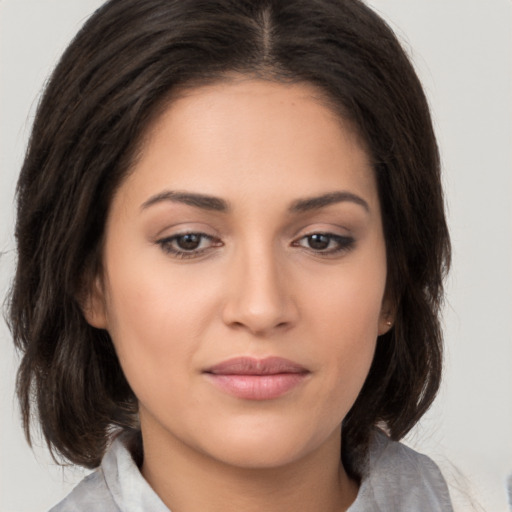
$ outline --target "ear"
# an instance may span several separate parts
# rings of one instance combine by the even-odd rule
[[[89,282],[88,286],[84,286],[83,294],[79,302],[86,321],[92,326],[99,329],[107,329],[107,324],[106,305],[104,287],[103,282],[100,276],[96,276]]]
[[[378,331],[378,335],[380,336],[390,331],[394,324],[396,311],[396,306],[387,293],[386,294],[383,300],[380,314],[379,318]]]

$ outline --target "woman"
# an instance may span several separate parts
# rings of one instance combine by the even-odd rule
[[[18,187],[18,268],[12,294],[11,323],[16,343],[24,354],[17,381],[27,433],[32,402],[36,404],[43,433],[52,452],[95,471],[56,510],[309,510],[452,510],[445,482],[434,463],[397,443],[426,411],[438,390],[441,368],[441,338],[438,315],[450,252],[440,183],[438,154],[427,104],[417,77],[389,27],[359,1],[226,1],[113,0],[105,4],[85,25],[59,63],[41,101]]]

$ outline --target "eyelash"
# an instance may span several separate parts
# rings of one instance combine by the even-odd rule
[[[186,232],[161,239],[157,241],[165,253],[170,254],[175,257],[181,259],[198,257],[211,248],[223,245],[220,240],[204,233],[196,232]],[[201,245],[202,241],[207,240],[213,244],[207,247],[187,250],[176,247],[178,240],[186,237],[199,237],[199,245]]]
[[[156,242],[161,247],[164,252],[173,256],[179,259],[184,259],[198,257],[213,247],[219,247],[223,245],[219,239],[204,233],[196,232],[186,232],[161,239]],[[340,253],[351,251],[355,244],[355,239],[351,237],[338,235],[332,233],[322,232],[315,232],[301,237],[292,243],[293,247],[302,248],[316,255],[324,257],[334,256]],[[304,241],[311,243],[314,237],[325,237],[328,247],[333,242],[337,245],[333,248],[317,249],[310,247],[306,247],[300,243]],[[176,245],[180,239],[184,239],[186,237],[195,237],[199,238],[199,248],[193,248],[189,250],[177,247]],[[200,247],[205,240],[212,244],[205,247]]]
[[[353,237],[338,235],[326,232],[315,232],[304,236],[291,244],[295,247],[299,247],[312,252],[316,255],[324,257],[334,256],[344,252],[350,251],[355,246],[355,240]],[[311,243],[313,237],[326,237],[328,246],[333,242],[337,245],[333,248],[319,249],[315,249],[311,247],[306,247],[301,244],[302,241],[308,241]]]

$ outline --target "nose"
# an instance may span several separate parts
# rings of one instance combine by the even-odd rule
[[[292,293],[292,285],[283,264],[270,248],[256,251],[243,251],[234,258],[229,270],[229,278],[226,291],[227,297],[223,311],[223,320],[225,324],[233,328],[244,329],[256,336],[268,336],[277,331],[283,331],[289,329],[297,322],[299,314],[297,306]]]

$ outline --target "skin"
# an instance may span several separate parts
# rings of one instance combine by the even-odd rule
[[[140,158],[115,195],[107,221],[102,275],[97,277],[84,310],[91,325],[109,330],[126,377],[139,400],[144,450],[142,473],[172,512],[261,510],[346,511],[356,497],[358,485],[348,477],[340,461],[341,422],[354,402],[368,374],[378,336],[389,329],[390,310],[386,300],[386,254],[376,182],[363,144],[348,124],[330,110],[314,87],[306,84],[287,85],[242,77],[190,90],[174,100],[146,134]],[[211,366],[236,356],[266,357],[279,355],[305,367],[308,376],[288,392],[271,400],[249,400],[234,396],[211,384],[204,371]],[[215,196],[229,205],[226,212],[178,201],[175,192]],[[299,200],[340,192],[344,193],[328,205],[293,210]],[[176,254],[189,239],[176,237],[187,233],[202,233],[197,248]],[[314,233],[329,234],[315,245]]]

